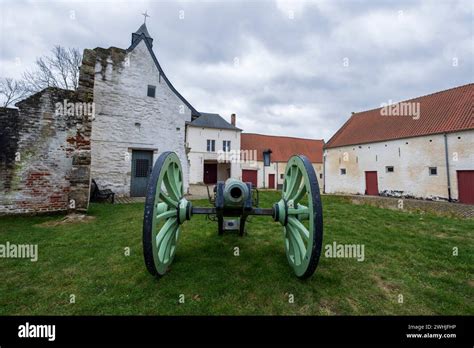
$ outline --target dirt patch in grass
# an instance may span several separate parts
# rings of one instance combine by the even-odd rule
[[[378,275],[373,275],[372,277],[374,280],[378,288],[382,290],[385,294],[390,295],[397,291],[398,289],[399,288],[395,285],[391,283],[390,283],[383,279]]]
[[[336,302],[331,300],[323,299],[319,302],[319,308],[321,313],[329,315],[336,315],[340,314],[336,311],[335,306],[336,308]]]
[[[96,217],[83,214],[70,214],[61,219],[62,220],[49,221],[39,224],[37,224],[37,226],[44,227],[53,227],[57,226],[73,224],[82,223],[87,223],[92,221],[96,219],[94,218]]]

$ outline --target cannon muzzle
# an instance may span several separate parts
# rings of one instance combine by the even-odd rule
[[[230,178],[226,180],[224,187],[224,207],[243,207],[245,202],[247,199],[250,193],[247,185],[242,181]]]

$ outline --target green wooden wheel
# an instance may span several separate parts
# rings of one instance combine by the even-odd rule
[[[165,152],[160,155],[155,164],[148,183],[143,226],[143,243],[145,263],[148,270],[151,274],[159,277],[165,274],[168,270],[175,256],[177,243],[180,233],[180,226],[185,220],[189,220],[191,215],[191,203],[186,200],[183,196],[183,177],[181,165],[178,156],[173,152]]]
[[[323,233],[322,206],[316,173],[310,161],[303,155],[291,157],[287,164],[282,192],[282,199],[274,205],[274,219],[280,222],[283,226],[285,241],[285,248],[288,262],[298,278],[308,278],[315,272],[321,254]]]

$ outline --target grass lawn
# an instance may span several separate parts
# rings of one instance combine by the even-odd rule
[[[0,217],[0,244],[38,244],[39,258],[36,263],[26,259],[0,259],[0,315],[98,315],[107,314],[184,315],[255,314],[278,315],[391,315],[474,314],[474,234],[474,220],[464,220],[424,214],[400,212],[362,205],[353,205],[338,197],[323,197],[325,231],[324,245],[334,242],[365,245],[365,259],[362,263],[352,258],[325,258],[324,252],[314,276],[304,282],[296,278],[287,263],[283,245],[282,228],[269,217],[254,217],[248,225],[248,235],[242,238],[234,234],[217,235],[215,223],[207,221],[204,216],[196,216],[184,224],[175,260],[169,273],[158,281],[147,273],[143,260],[141,233],[143,204],[116,205],[92,204],[88,213],[96,219],[89,222],[52,226],[43,223],[59,220],[63,217]],[[261,196],[261,207],[269,207],[280,198],[278,192],[263,192]],[[205,205],[206,201],[193,201],[194,206]],[[234,247],[239,247],[241,256],[234,256]],[[125,256],[125,247],[130,247],[131,256]],[[186,301],[183,305],[178,302],[181,293]],[[453,256],[453,247],[458,247],[458,256]],[[70,294],[75,294],[75,303],[70,303]],[[289,294],[294,295],[294,303],[289,303]],[[401,293],[404,303],[398,302]]]

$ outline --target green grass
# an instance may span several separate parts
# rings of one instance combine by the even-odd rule
[[[315,275],[307,281],[298,280],[289,268],[284,251],[281,226],[268,217],[254,217],[248,225],[248,235],[242,238],[234,234],[217,235],[216,224],[199,215],[185,223],[172,270],[158,281],[147,273],[143,260],[141,236],[143,204],[119,205],[92,204],[88,213],[96,219],[90,222],[47,227],[39,225],[62,217],[0,217],[0,243],[38,244],[39,258],[37,262],[24,259],[0,259],[0,315],[100,315],[105,314],[186,315],[256,314],[277,315],[396,315],[473,314],[474,221],[381,209],[364,205],[352,205],[340,197],[323,197],[325,228],[324,243],[365,244],[365,261],[322,257]],[[270,207],[280,196],[275,192],[261,193],[261,206]],[[184,305],[177,302],[181,293],[186,297]],[[70,294],[76,295],[76,304],[69,303]],[[452,256],[453,247],[459,247],[459,256]],[[131,248],[131,256],[124,256],[125,247]],[[240,256],[234,256],[234,247],[240,247]],[[294,294],[294,303],[288,303],[288,294]],[[403,295],[403,303],[398,303],[399,294]],[[203,201],[192,204],[204,205]]]

